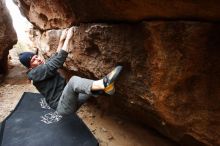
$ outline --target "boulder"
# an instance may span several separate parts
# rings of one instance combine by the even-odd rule
[[[154,128],[164,135],[182,144],[189,145],[220,145],[219,137],[220,125],[220,77],[220,37],[220,29],[219,24],[202,22],[176,21],[171,21],[167,22],[161,21],[145,22],[131,24],[82,24],[76,28],[70,48],[70,52],[67,60],[65,64],[66,69],[72,72],[88,78],[96,79],[100,79],[113,69],[118,63],[124,66],[122,74],[116,85],[117,90],[116,95],[110,98],[101,98],[102,103],[108,103],[107,110],[111,110],[120,111],[121,114],[128,114],[131,118],[141,122]],[[58,41],[48,41],[44,41],[47,47],[41,48],[50,55],[54,53],[56,49]],[[51,34],[58,40],[60,34],[60,30],[51,30],[41,34],[41,39],[44,40]]]
[[[206,1],[207,0],[193,1],[188,0],[182,1],[168,0],[130,0],[103,0],[105,1],[97,0],[91,0],[93,1],[85,0],[44,0],[14,0],[17,4],[24,15],[34,24],[41,29],[45,30],[47,29],[68,27],[72,24],[76,25],[80,23],[97,22],[135,22],[146,20],[195,20],[216,21],[220,21],[220,15],[219,11],[220,7],[220,2],[216,0]]]
[[[5,2],[4,0],[0,1],[0,74],[3,74],[7,73],[7,64],[9,51],[17,41],[17,37],[14,29],[12,25],[12,21],[8,11],[6,7]]]
[[[14,1],[20,9],[21,13],[25,16],[26,16],[28,20],[34,24],[34,25],[40,29],[41,29],[62,28],[70,26],[71,24],[75,22],[75,17],[73,13],[71,8],[67,2],[65,4],[65,1],[57,0],[49,1],[51,0],[36,0],[32,1],[28,0],[14,0]]]
[[[215,0],[207,1],[203,0],[197,1],[176,1],[154,0],[143,0],[139,1],[131,0],[127,1],[123,0],[116,1],[110,0],[103,1],[95,0],[91,1],[85,0],[56,0],[52,1],[48,0],[14,0],[20,8],[22,12],[40,31],[37,31],[37,35],[33,35],[36,47],[40,48],[43,54],[50,56],[55,52],[60,34],[60,30],[41,31],[43,30],[68,27],[72,25],[78,25],[70,47],[71,51],[65,65],[65,67],[69,72],[93,79],[100,79],[113,69],[118,64],[124,65],[124,69],[120,79],[116,84],[117,90],[116,95],[110,98],[103,98],[102,103],[108,103],[106,109],[118,111],[122,114],[128,113],[131,118],[157,129],[162,134],[182,144],[189,145],[220,145],[219,137],[220,125],[220,107],[219,102],[220,90],[220,56],[220,38],[219,40],[220,28],[218,22],[220,18],[219,8],[220,2]]]

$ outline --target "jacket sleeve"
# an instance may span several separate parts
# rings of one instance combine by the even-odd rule
[[[64,63],[68,55],[68,53],[66,51],[62,50],[60,52],[51,58],[44,64],[37,66],[39,67],[34,68],[27,73],[29,79],[34,81],[35,82],[41,81],[54,76],[57,74],[57,69],[63,66]]]

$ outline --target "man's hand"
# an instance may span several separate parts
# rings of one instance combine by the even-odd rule
[[[57,51],[58,53],[63,46],[64,42],[66,38],[68,29],[64,29],[61,34],[59,42],[57,49]]]
[[[69,42],[70,42],[73,35],[76,30],[76,27],[72,27],[68,29],[66,38],[63,46],[62,49],[63,50],[67,52],[69,52]]]
[[[66,39],[70,40],[71,39],[73,35],[76,30],[76,29],[73,25],[72,27],[68,29],[67,35]]]
[[[66,38],[68,29],[67,28],[63,30],[60,37],[60,42],[63,42]]]

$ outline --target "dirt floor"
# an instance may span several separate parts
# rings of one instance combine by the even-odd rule
[[[81,107],[77,113],[82,119],[97,139],[99,142],[100,146],[174,146],[174,144],[151,129],[147,128],[131,122],[120,117],[109,113],[103,113],[101,109],[93,102],[87,103]],[[34,86],[26,79],[25,74],[25,68],[18,64],[18,62],[12,59],[10,63],[10,69],[9,73],[4,82],[0,84],[0,122],[5,119],[14,108],[18,102],[21,96],[25,92],[37,92]]]

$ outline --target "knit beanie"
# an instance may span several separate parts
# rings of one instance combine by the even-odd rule
[[[30,63],[31,59],[35,54],[31,52],[24,52],[20,54],[19,55],[19,59],[20,61],[25,67],[30,68]]]

